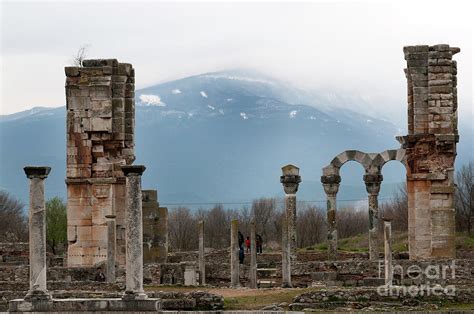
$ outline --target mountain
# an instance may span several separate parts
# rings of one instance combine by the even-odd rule
[[[223,71],[189,77],[152,86],[136,91],[136,163],[148,166],[143,178],[143,188],[158,189],[160,203],[245,202],[261,196],[282,196],[282,187],[279,181],[280,167],[290,162],[300,167],[303,181],[297,196],[302,200],[319,200],[323,206],[325,197],[320,181],[321,169],[337,154],[348,149],[376,152],[399,147],[393,136],[404,132],[392,123],[350,110],[350,103],[364,100],[350,95],[319,94],[297,89],[286,83],[259,74],[242,71]],[[48,196],[59,195],[65,198],[65,107],[55,108],[36,108],[0,118],[0,186],[27,202],[27,181],[22,169],[26,164],[46,164],[53,168],[46,187]],[[339,195],[339,199],[366,199],[366,193],[362,179],[363,171],[361,166],[349,162],[342,170],[343,181]],[[384,170],[384,181],[381,198],[388,197],[404,177],[404,168],[398,164],[388,164]]]

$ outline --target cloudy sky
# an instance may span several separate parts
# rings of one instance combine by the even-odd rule
[[[81,45],[89,45],[88,55],[92,58],[117,58],[121,61],[132,63],[136,70],[138,88],[169,80],[200,73],[242,67],[255,69],[304,88],[356,94],[367,100],[367,110],[399,117],[405,115],[406,101],[406,82],[403,74],[404,62],[402,50],[403,45],[448,43],[463,50],[455,58],[458,62],[458,79],[461,116],[472,116],[472,69],[473,61],[472,40],[473,36],[472,11],[468,2],[445,1],[407,2],[400,1],[285,3],[212,2],[208,3],[124,2],[9,2],[1,1],[1,114],[7,114],[38,106],[59,106],[64,104],[64,68]]]

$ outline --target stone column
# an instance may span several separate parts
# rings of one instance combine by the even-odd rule
[[[288,227],[287,218],[283,216],[282,223],[282,288],[292,288],[291,277],[291,269],[290,248],[288,238]]]
[[[142,165],[131,165],[129,166],[122,166],[122,170],[126,178],[126,213],[125,217],[126,231],[126,290],[123,299],[146,299],[147,297],[143,289],[143,245],[142,198],[141,177],[146,168]]]
[[[391,221],[388,219],[384,219],[384,258],[385,280],[385,285],[389,286],[392,285],[393,277],[392,259],[391,230]]]
[[[405,71],[408,84],[408,135],[399,138],[402,148],[406,149],[409,253],[411,260],[420,260],[444,258],[455,258],[455,218],[454,201],[455,191],[454,178],[456,151],[456,146],[459,140],[458,128],[457,79],[457,64],[453,57],[461,49],[445,44],[431,46],[425,45],[403,47],[407,67]]]
[[[46,216],[44,192],[44,181],[50,173],[51,167],[40,167],[28,166],[23,169],[27,177],[30,181],[29,202],[29,255],[30,261],[29,265],[30,273],[30,289],[24,300],[36,301],[43,300],[50,300],[51,297],[46,288]]]
[[[201,220],[198,227],[199,229],[199,266],[201,282],[201,285],[205,285],[205,255],[204,234],[204,222]]]
[[[236,288],[240,286],[239,277],[239,256],[238,233],[238,229],[239,225],[238,220],[232,220],[231,225],[231,243],[230,247],[231,261],[231,287]]]
[[[256,241],[256,231],[255,220],[253,220],[250,225],[250,270],[249,274],[250,288],[252,289],[256,289],[257,287],[257,262]]]
[[[287,165],[282,168],[282,176],[280,177],[280,181],[283,185],[285,193],[285,205],[288,230],[288,239],[290,250],[290,256],[292,261],[296,260],[297,239],[296,230],[296,193],[298,190],[299,183],[301,182],[301,178],[299,175],[299,168],[293,165]]]
[[[379,258],[378,229],[378,196],[383,178],[382,174],[365,174],[363,178],[366,185],[366,189],[368,193],[368,201],[369,223],[369,256],[370,260],[376,260]]]
[[[107,278],[107,282],[114,283],[116,278],[115,273],[115,269],[116,261],[115,257],[116,251],[116,224],[115,220],[116,216],[114,215],[106,215],[107,221]]]
[[[336,199],[341,179],[340,175],[327,175],[321,177],[321,181],[323,184],[324,189],[327,196],[327,230],[328,234],[327,238],[328,242],[328,260],[337,260],[337,231],[336,216],[337,206]]]

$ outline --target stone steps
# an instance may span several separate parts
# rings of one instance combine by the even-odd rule
[[[274,280],[258,280],[257,282],[257,286],[260,288],[272,288],[276,286],[276,281]]]

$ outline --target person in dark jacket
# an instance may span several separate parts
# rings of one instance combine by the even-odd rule
[[[244,264],[244,257],[245,259],[244,249],[242,245],[239,250],[239,262],[240,264]]]
[[[106,278],[104,273],[102,271],[101,267],[98,267],[97,270],[94,280],[100,282],[105,282]]]
[[[256,237],[256,246],[257,254],[262,254],[262,239],[261,235],[257,234]]]
[[[244,237],[242,233],[239,230],[238,232],[238,242],[239,248],[243,248],[244,241]]]

